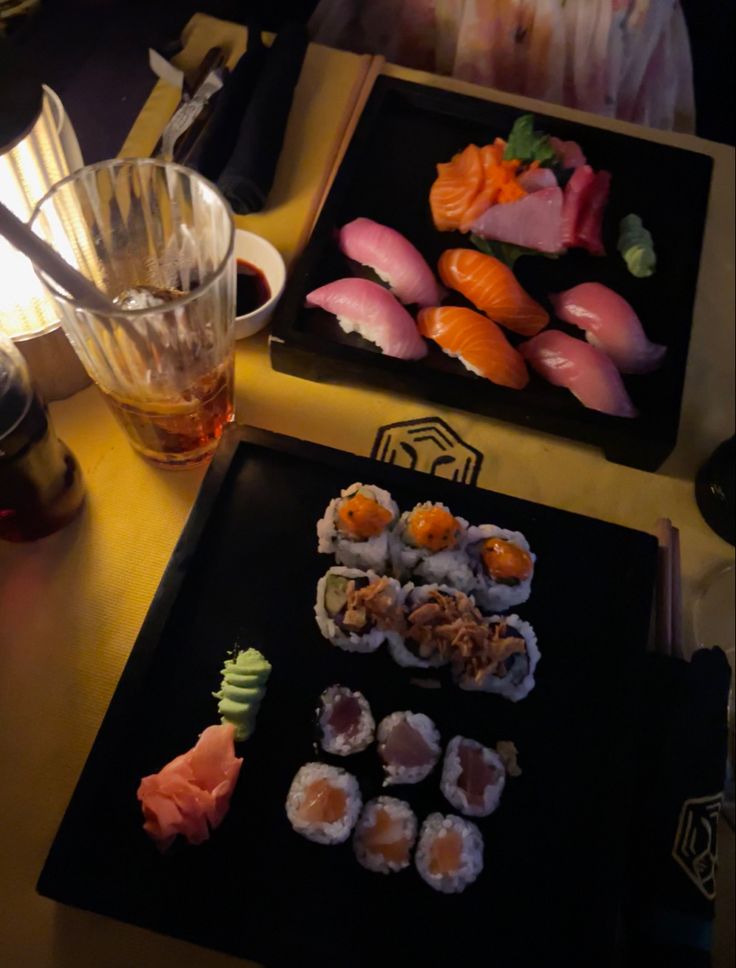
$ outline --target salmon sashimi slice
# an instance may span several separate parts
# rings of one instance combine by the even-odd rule
[[[327,778],[320,778],[308,786],[304,792],[304,799],[298,810],[298,818],[307,823],[335,823],[345,815],[347,804],[347,799],[345,791],[338,787],[333,786]]]
[[[472,143],[453,157],[451,161],[437,166],[438,176],[430,190],[430,206],[435,226],[439,231],[447,231],[459,228],[465,213],[483,187],[484,179],[484,172],[480,149]]]
[[[471,310],[458,307],[442,307],[421,310],[418,317],[419,332],[437,342],[446,354],[459,359],[467,369],[500,385],[520,390],[528,384],[529,376],[525,362],[520,353],[512,347],[499,327],[491,320]]]
[[[432,843],[429,852],[428,868],[431,874],[440,876],[451,875],[457,872],[461,865],[462,853],[462,837],[456,830],[447,830],[442,834],[437,836]]]
[[[441,278],[445,285],[459,292],[495,322],[521,335],[534,336],[549,323],[549,314],[524,291],[509,268],[499,260],[489,255],[470,249],[451,249],[444,252],[439,261],[438,267]]]
[[[381,856],[388,862],[400,864],[407,861],[411,845],[410,839],[403,834],[403,826],[400,820],[391,817],[387,810],[380,808],[374,814],[375,824],[363,832],[362,839],[366,850]]]

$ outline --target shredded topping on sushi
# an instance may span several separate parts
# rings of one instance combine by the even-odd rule
[[[338,511],[338,526],[341,531],[351,537],[363,540],[382,534],[391,521],[393,516],[391,512],[376,501],[359,492],[341,502]]]
[[[438,653],[444,658],[450,659],[454,651],[459,648],[465,653],[470,654],[482,648],[488,631],[480,612],[468,596],[460,592],[451,596],[434,590],[430,595],[430,599],[409,613],[406,638],[417,643],[420,658],[429,658]]]
[[[529,553],[512,542],[499,538],[492,538],[484,541],[481,553],[482,560],[488,573],[493,580],[504,583],[516,584],[529,578],[533,570],[533,560]]]
[[[506,660],[516,653],[526,653],[526,644],[523,638],[504,621],[490,626],[479,649],[478,640],[457,642],[453,658],[462,668],[464,675],[473,679],[477,682],[482,682],[487,676],[492,675],[502,678],[507,674]]]
[[[508,775],[512,777],[517,777],[521,775],[522,771],[518,764],[518,750],[513,741],[508,741],[504,740],[497,743],[496,748],[497,753],[504,763]]]
[[[409,539],[413,545],[435,552],[453,548],[457,545],[460,529],[457,519],[447,509],[437,506],[417,508],[411,514],[407,523],[406,532]]]
[[[402,608],[397,596],[398,586],[394,584],[386,577],[382,577],[377,581],[359,588],[354,580],[349,580],[346,591],[346,610],[341,622],[342,626],[349,631],[361,631],[371,620],[382,629],[401,631],[405,625]]]

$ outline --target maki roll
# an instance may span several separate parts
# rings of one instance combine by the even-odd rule
[[[377,734],[379,756],[383,762],[385,775],[384,786],[400,784],[415,784],[427,777],[438,761],[441,752],[439,732],[430,718],[423,714],[407,711],[393,712],[379,723]]]
[[[386,874],[399,871],[409,866],[411,852],[417,835],[417,820],[408,803],[392,797],[382,796],[366,804],[356,826],[353,841],[354,850],[359,863],[369,870]]]
[[[479,604],[490,611],[504,611],[527,600],[530,596],[535,560],[524,535],[519,532],[505,530],[492,525],[481,525],[468,528],[467,551],[474,573],[473,592]]]
[[[456,735],[448,744],[445,754],[441,782],[441,790],[451,805],[467,816],[488,816],[497,808],[505,785],[506,773],[504,762],[496,751],[488,748],[474,740]]]
[[[432,584],[417,587],[405,586],[407,593],[405,601],[406,624],[403,639],[393,638],[389,643],[390,654],[399,665],[421,668],[439,667],[448,663],[456,650],[468,638],[471,647],[474,640],[485,640],[487,628],[484,618],[475,605],[473,597],[448,586]]]
[[[351,774],[342,769],[313,761],[302,766],[294,777],[286,801],[286,810],[289,821],[296,832],[317,843],[330,845],[342,843],[349,837],[359,815],[362,803],[358,782]]]
[[[337,566],[330,569],[318,582],[315,609],[316,620],[322,634],[334,645],[347,651],[362,652],[371,652],[378,648],[386,638],[401,638],[404,622],[403,603],[406,593],[395,579],[377,576],[374,572]]]
[[[422,825],[415,860],[417,869],[423,880],[433,888],[444,893],[459,893],[476,880],[483,868],[483,838],[477,826],[471,821],[452,815],[444,816],[438,812],[429,815]]]
[[[394,531],[392,556],[394,573],[401,578],[410,577],[428,583],[444,583],[461,590],[467,591],[473,587],[474,577],[464,547],[468,526],[467,521],[453,515],[445,505],[440,503],[425,502],[415,506],[413,510],[402,514]]]
[[[483,644],[471,650],[455,651],[453,658],[453,671],[459,686],[466,690],[497,693],[514,702],[526,697],[535,685],[534,673],[540,657],[536,636],[531,625],[516,615],[506,616],[493,616],[488,619],[487,635]]]
[[[362,751],[374,741],[375,722],[369,705],[363,694],[340,685],[331,685],[320,697],[319,725],[321,732],[321,746],[327,752],[341,757]]]
[[[388,492],[375,486],[356,483],[341,491],[340,497],[331,500],[322,518],[317,524],[318,548],[319,553],[334,554],[338,563],[348,567],[374,570],[379,573],[387,572],[390,555],[389,534],[398,517],[398,508]]]

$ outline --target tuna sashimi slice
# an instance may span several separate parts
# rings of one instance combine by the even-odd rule
[[[553,385],[567,388],[588,408],[615,416],[626,417],[636,417],[637,412],[627,393],[620,375],[610,358],[600,350],[586,342],[569,336],[559,331],[547,330],[519,346],[520,351],[534,369]]]
[[[431,749],[421,734],[405,720],[401,720],[393,728],[380,749],[380,754],[384,762],[404,768],[409,768],[423,766],[434,761],[435,757]]]
[[[239,774],[242,760],[234,755],[234,727],[230,723],[208,727],[202,734],[194,748],[174,759],[157,773],[142,778],[137,793],[145,818],[144,829],[157,843],[161,850],[165,850],[179,833],[193,845],[208,839],[210,829],[215,829],[222,821],[229,807],[230,798]]]
[[[577,244],[577,229],[584,200],[594,181],[595,176],[592,168],[586,164],[577,168],[566,185],[564,192],[562,215],[562,231],[563,243],[567,248]]]
[[[344,278],[321,287],[306,295],[306,305],[312,307],[319,307],[336,316],[340,326],[345,333],[357,332],[366,339],[378,345],[386,355],[404,359],[419,359],[427,354],[427,346],[418,333],[414,320],[389,291],[379,284],[364,279]]]
[[[440,301],[442,294],[430,267],[411,242],[394,229],[366,218],[360,217],[343,226],[339,233],[339,247],[348,258],[372,268],[388,285],[402,303],[423,306],[435,305]]]
[[[531,193],[517,201],[502,205],[494,205],[479,217],[471,226],[471,230],[480,237],[504,242],[549,253],[557,253],[563,249],[562,224],[563,191],[558,187],[549,187]]]
[[[610,173],[606,171],[600,171],[595,174],[594,179],[585,195],[577,223],[575,244],[584,248],[592,254],[597,255],[605,255],[605,248],[602,241],[602,223],[610,189],[611,177]]]
[[[612,359],[618,370],[624,373],[648,373],[660,367],[666,353],[666,347],[649,341],[638,317],[628,302],[610,288],[598,283],[584,283],[564,292],[549,297],[560,319],[585,331],[588,342],[602,350]]]

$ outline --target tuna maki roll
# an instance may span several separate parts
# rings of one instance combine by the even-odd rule
[[[369,870],[386,874],[399,871],[408,867],[411,859],[411,851],[416,840],[417,828],[416,818],[409,804],[404,801],[385,795],[367,803],[358,821],[353,838],[354,851],[360,864]]]
[[[289,821],[296,832],[317,843],[330,845],[342,843],[349,837],[359,815],[362,803],[358,782],[351,774],[339,768],[316,762],[306,764],[299,769],[292,782],[286,801],[286,810]]]
[[[447,506],[439,503],[425,502],[415,506],[413,510],[402,514],[394,531],[392,556],[394,573],[403,579],[411,576],[415,582],[444,583],[466,592],[473,587],[474,577],[464,547],[468,526],[466,520],[454,516]]]
[[[474,573],[474,595],[479,604],[490,611],[504,611],[527,600],[530,596],[535,560],[523,533],[501,529],[492,525],[469,527],[467,538],[467,551]]]
[[[384,765],[385,777],[384,786],[400,784],[415,784],[426,778],[439,760],[441,751],[440,742],[440,734],[431,719],[424,714],[407,711],[393,712],[380,722],[377,733],[379,755]]]
[[[342,567],[332,567],[318,582],[315,609],[317,623],[323,636],[333,644],[347,651],[362,652],[371,652],[378,648],[386,638],[401,638],[404,621],[403,604],[405,592],[397,581],[391,578],[378,576],[372,572]]]
[[[390,532],[398,517],[398,508],[388,492],[375,486],[356,483],[341,491],[340,497],[332,500],[317,525],[318,549],[320,553],[334,554],[337,562],[348,567],[368,569],[381,573],[388,571],[390,555]]]
[[[319,725],[321,732],[321,746],[326,752],[340,756],[346,756],[364,750],[374,741],[375,722],[368,703],[363,694],[340,685],[331,685],[322,695],[320,700]]]
[[[526,697],[535,685],[534,673],[540,657],[536,636],[531,625],[516,615],[506,616],[493,616],[488,619],[488,631],[484,642],[476,648],[455,652],[453,659],[453,672],[460,687],[466,690],[497,693],[514,702]]]
[[[504,762],[496,751],[488,748],[472,739],[456,736],[448,744],[445,754],[441,782],[441,791],[453,807],[468,816],[488,816],[497,808],[505,785],[506,773]]]
[[[452,815],[444,816],[438,812],[429,815],[422,825],[415,860],[417,869],[423,880],[433,888],[444,893],[459,893],[476,880],[483,868],[483,838],[477,826],[471,821]]]

